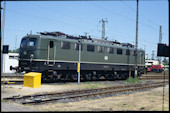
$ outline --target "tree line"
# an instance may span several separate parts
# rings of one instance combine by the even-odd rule
[[[18,49],[10,50],[7,51],[10,53],[19,53],[19,47]],[[3,51],[2,49],[1,52]]]
[[[18,49],[10,50],[9,49],[9,53],[19,53],[19,47]]]

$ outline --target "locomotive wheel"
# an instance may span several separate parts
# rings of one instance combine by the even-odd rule
[[[77,82],[78,78],[78,75],[77,74],[73,74],[75,75],[75,79]],[[79,76],[81,77],[81,75]],[[80,79],[81,79],[82,78],[80,78]]]
[[[91,74],[85,74],[85,78],[84,76],[85,80],[91,80]]]
[[[114,74],[111,74],[111,80],[115,80],[115,78]]]
[[[117,79],[121,79],[121,75],[118,73],[116,76]]]
[[[64,80],[68,80],[69,78],[69,74],[66,74]]]
[[[93,80],[93,74],[89,73],[90,80]]]
[[[77,75],[75,74],[71,74],[70,77],[71,80],[77,80]]]
[[[127,71],[125,74],[125,79],[127,79],[129,75]]]
[[[75,77],[74,74],[70,74],[69,78],[71,79],[69,80],[74,80]]]
[[[105,74],[104,76],[106,80],[109,80],[110,77],[109,74]]]
[[[126,78],[124,73],[123,75],[122,73],[122,79],[124,80]]]
[[[48,70],[42,72],[42,82],[44,82],[48,79],[46,77],[47,75],[47,71]]]
[[[96,77],[97,80],[99,80],[101,76],[99,75],[101,74],[97,74]]]
[[[90,80],[90,78],[88,74],[85,74],[85,80]]]
[[[58,80],[58,75],[56,71],[54,71],[53,74],[53,79],[54,81]]]

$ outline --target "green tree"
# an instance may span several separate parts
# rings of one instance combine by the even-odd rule
[[[17,49],[15,51],[15,49],[11,52],[13,53],[19,53],[19,48]]]
[[[165,58],[164,57],[163,64],[165,65],[169,65],[169,63],[167,59]]]
[[[12,50],[7,51],[10,53],[12,53]]]

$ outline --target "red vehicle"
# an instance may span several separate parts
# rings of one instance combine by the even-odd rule
[[[161,65],[152,65],[147,67],[147,72],[155,72],[159,73],[163,71],[163,67],[162,69]]]
[[[151,67],[147,67],[147,72],[151,72]]]

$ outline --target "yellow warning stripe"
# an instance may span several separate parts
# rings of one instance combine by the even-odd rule
[[[7,81],[7,84],[15,84],[15,82],[13,82]]]

